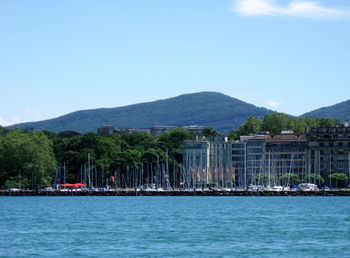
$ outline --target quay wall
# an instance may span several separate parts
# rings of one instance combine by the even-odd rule
[[[343,190],[321,191],[279,191],[281,192],[273,191],[257,191],[259,192],[251,191],[219,191],[215,190],[207,191],[195,191],[191,190],[173,191],[143,191],[121,190],[97,191],[50,191],[22,190],[16,191],[0,190],[0,196],[350,196],[350,190]]]

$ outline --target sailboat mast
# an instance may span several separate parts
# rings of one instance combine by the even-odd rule
[[[244,158],[245,156],[244,163],[244,179],[245,189],[247,189],[247,145],[245,141],[244,146]]]
[[[91,187],[90,174],[90,153],[88,153],[88,178],[89,182],[88,187],[90,188]]]
[[[270,186],[270,180],[271,166],[271,152],[269,149],[269,153],[268,166],[268,186]]]
[[[104,182],[103,183],[104,171],[104,167],[102,163],[102,168],[101,181],[101,188],[105,185],[103,184]]]
[[[173,161],[173,189],[174,191],[176,186],[175,183],[176,185],[175,174],[175,158]]]
[[[321,174],[320,163],[320,151],[319,149],[318,158],[318,170],[319,178],[321,178]]]
[[[147,190],[149,187],[149,165],[147,161],[146,166],[147,166],[147,170],[146,185]]]
[[[166,181],[167,187],[168,189],[168,185],[169,171],[168,156],[168,149],[166,149]]]
[[[349,183],[348,187],[350,187],[350,151],[348,154],[348,170],[349,178],[348,176],[349,182]]]
[[[66,188],[65,183],[66,185],[66,176],[65,165],[65,161],[64,164],[64,175],[63,179],[64,183],[64,190]]]
[[[330,174],[329,179],[330,177],[330,186],[332,189],[332,180],[331,182],[332,178],[331,180],[332,170],[332,153],[330,150],[330,166],[329,170]]]

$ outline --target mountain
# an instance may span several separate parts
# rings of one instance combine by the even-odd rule
[[[303,117],[309,117],[307,116],[318,118],[324,117],[333,119],[338,118],[342,121],[349,120],[350,118],[350,100],[348,100],[331,106],[325,107],[309,112],[308,112],[300,116]]]
[[[112,125],[117,128],[149,128],[153,126],[166,125],[174,125],[178,126],[189,125],[195,125],[210,126],[222,133],[225,133],[240,126],[250,116],[256,116],[260,118],[273,111],[264,108],[260,108],[223,94],[215,92],[201,92],[199,93],[187,94],[168,99],[145,103],[131,105],[122,107],[93,109],[74,112],[57,118],[35,122],[21,123],[7,128],[19,128],[24,129],[33,128],[36,130],[42,130],[44,129],[55,132],[59,132],[67,130],[71,130],[83,133],[90,131],[96,132],[101,125]]]

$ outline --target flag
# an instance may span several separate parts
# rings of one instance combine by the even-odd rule
[[[199,182],[200,180],[200,176],[199,167],[197,167],[197,176]]]
[[[204,166],[202,169],[203,178],[205,181],[206,177],[206,169]]]
[[[113,175],[112,177],[112,181],[114,184],[115,180],[115,177]]]
[[[215,180],[218,180],[218,171],[216,167],[215,170]]]
[[[211,184],[212,182],[212,174],[211,169],[210,167],[208,172],[209,174],[209,180]]]
[[[192,180],[194,180],[194,174],[193,167],[190,168]]]
[[[232,178],[234,182],[235,180],[235,167],[232,167]]]
[[[224,168],[220,167],[220,177],[222,181],[224,177],[223,173],[223,169]]]
[[[230,178],[230,172],[228,167],[226,168],[227,180],[231,179]]]

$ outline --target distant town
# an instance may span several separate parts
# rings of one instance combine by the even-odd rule
[[[198,133],[202,133],[204,126],[199,126],[195,125],[189,126],[156,126],[149,128],[139,128],[135,129],[127,128],[120,128],[116,129],[114,126],[110,125],[103,125],[97,131],[99,135],[104,136],[109,136],[115,133],[116,132],[123,134],[132,133],[143,132],[148,133],[154,136],[158,135],[165,132],[166,131],[172,130],[176,128],[182,128],[187,130],[190,132]]]
[[[256,133],[222,136],[211,127],[194,125],[188,126],[156,126],[149,128],[116,128],[112,125],[103,125],[94,133],[81,134],[73,131],[65,131],[57,134],[48,131],[18,130],[2,129],[2,151],[9,153],[13,150],[13,146],[19,146],[17,152],[13,152],[10,160],[5,160],[1,169],[8,174],[1,177],[2,188],[6,188],[16,192],[24,190],[55,194],[64,194],[70,193],[89,195],[93,192],[106,192],[111,191],[115,194],[128,195],[132,192],[140,194],[161,194],[182,195],[178,191],[194,191],[198,194],[211,195],[213,191],[232,195],[274,193],[283,193],[288,195],[292,193],[330,191],[334,189],[350,192],[350,129],[348,120],[343,123],[336,121],[337,125],[314,127],[304,133],[296,133],[291,130],[283,130],[276,134],[265,130]],[[248,125],[252,126],[258,119],[250,118],[237,132]],[[28,146],[34,150],[28,155]],[[326,122],[330,124],[331,120],[321,120]],[[19,159],[24,164],[16,163]],[[42,152],[45,147],[48,151]],[[56,168],[55,174],[51,173]]]
[[[330,188],[350,186],[350,130],[348,120],[341,127],[334,127],[312,128],[309,133],[301,134],[296,134],[292,131],[285,130],[278,134],[271,134],[264,132],[254,135],[240,136],[240,140],[230,140],[226,137],[211,137],[197,136],[191,140],[185,140],[183,144],[183,166],[187,173],[183,178],[188,187],[205,188],[210,185],[219,189],[231,189],[235,187],[254,190],[261,189],[281,191],[300,185],[306,189],[310,187],[317,188],[326,185]],[[117,132],[122,133],[145,132],[155,135],[177,128],[176,126],[158,126],[147,129],[115,129],[112,125],[99,127],[98,133],[103,136],[107,136]],[[187,131],[201,133],[204,126],[183,126]],[[339,176],[343,175],[339,181]]]

